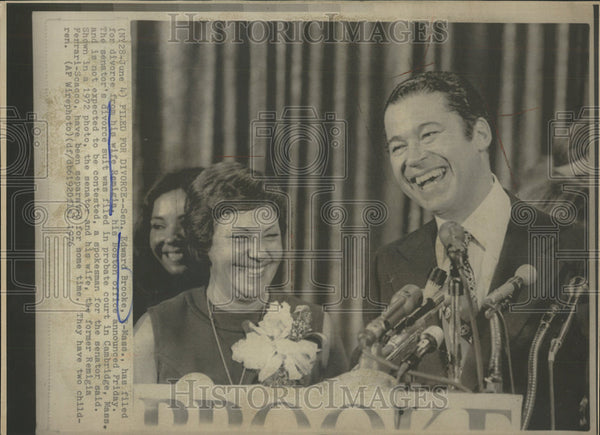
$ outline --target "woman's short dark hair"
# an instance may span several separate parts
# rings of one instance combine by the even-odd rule
[[[188,199],[186,203],[186,217],[185,224],[189,242],[190,250],[197,259],[206,261],[207,256],[212,244],[215,220],[220,218],[223,213],[234,210],[239,211],[253,210],[267,206],[272,208],[276,215],[268,217],[277,219],[282,235],[286,232],[286,202],[282,195],[266,191],[263,182],[260,178],[262,174],[235,162],[220,162],[206,168],[192,183],[188,192]]]
[[[488,123],[492,131],[492,144],[495,139],[495,133],[485,102],[477,90],[473,87],[469,81],[455,73],[444,71],[430,71],[417,74],[402,82],[393,90],[386,103],[384,113],[390,105],[398,103],[403,99],[414,94],[439,92],[445,95],[448,108],[461,116],[464,122],[464,132],[468,140],[472,138],[474,125],[478,118],[484,118]]]

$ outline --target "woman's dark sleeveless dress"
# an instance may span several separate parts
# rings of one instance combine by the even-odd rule
[[[215,384],[225,385],[229,383],[218,349],[208,314],[205,287],[188,290],[147,310],[152,321],[155,343],[155,357],[159,384],[177,380],[188,373],[199,372],[209,376]],[[248,313],[232,313],[216,309],[213,316],[222,351],[234,384],[239,384],[243,369],[242,364],[232,360],[231,346],[246,336],[242,326],[243,320],[249,320],[255,324],[259,322],[263,314],[262,310]],[[312,313],[312,332],[323,332],[323,308],[319,305],[308,303],[290,295],[279,295],[271,299],[289,303],[291,312],[299,305],[308,305]],[[247,370],[241,384],[252,384],[258,382],[258,371]]]

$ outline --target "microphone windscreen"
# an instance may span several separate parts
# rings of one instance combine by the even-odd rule
[[[393,296],[389,306],[382,316],[383,320],[387,322],[390,327],[394,327],[401,320],[422,304],[423,296],[423,291],[418,286],[411,284],[407,284]]]
[[[430,281],[434,284],[439,287],[442,287],[447,277],[447,273],[443,270],[437,267],[435,267],[431,272],[428,278],[428,281]]]
[[[573,298],[579,298],[585,293],[589,292],[589,286],[586,279],[580,276],[575,276],[570,280],[565,289],[565,294],[568,295],[570,300]]]
[[[444,335],[443,331],[439,326],[433,325],[425,329],[421,335],[421,337],[428,335],[434,339],[436,343],[436,348],[440,347],[444,340]]]
[[[444,284],[446,280],[447,274],[444,270],[435,267],[430,273],[424,288],[423,291],[423,296],[424,300],[433,299],[439,294],[441,288]],[[440,296],[443,297],[443,295]]]
[[[455,222],[451,221],[447,221],[440,226],[438,235],[444,247],[449,248],[460,249],[464,246],[465,238],[465,231],[463,227],[459,224]]]
[[[537,272],[534,266],[528,264],[524,264],[519,267],[515,272],[515,276],[521,279],[524,285],[528,286],[536,282],[537,278]]]
[[[419,295],[422,299],[422,290],[417,286],[413,284],[408,284],[399,289],[392,297],[388,309],[396,304],[399,300],[403,299],[405,301],[410,298],[414,298],[415,297],[419,298]]]

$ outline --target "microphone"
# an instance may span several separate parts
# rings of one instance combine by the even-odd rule
[[[361,346],[370,346],[382,336],[386,331],[395,327],[402,319],[413,311],[422,301],[423,293],[420,288],[412,284],[407,284],[402,289],[395,293],[387,309],[379,316],[368,324],[363,331],[358,334],[358,339]]]
[[[446,250],[448,257],[453,261],[457,261],[462,262],[462,258],[466,254],[465,239],[465,230],[461,225],[453,221],[447,221],[440,226],[438,234],[439,238]]]
[[[386,359],[391,361],[396,359],[398,355],[404,354],[409,349],[413,348],[418,343],[420,336],[424,329],[424,327],[415,325],[410,327],[401,332],[394,335],[389,339],[382,349],[382,354]]]
[[[434,299],[428,299],[428,301],[408,316],[396,329],[400,332],[392,336],[387,342],[383,348],[382,353],[389,360],[393,360],[400,354],[412,347],[420,336],[419,335],[431,321],[437,318],[440,308],[445,300],[445,294],[442,292],[438,292]]]
[[[522,287],[535,283],[537,276],[537,272],[535,268],[528,264],[524,264],[517,269],[514,276],[507,281],[502,285],[488,294],[482,301],[482,306],[493,306],[505,299],[510,297],[514,292]]]
[[[426,302],[437,297],[439,291],[445,282],[447,277],[447,273],[443,270],[435,266],[429,275],[425,286],[423,290],[423,297]]]
[[[572,324],[578,302],[583,293],[588,291],[589,289],[588,285],[584,278],[577,276],[568,283],[568,288],[574,288],[574,290],[571,294],[567,303],[569,310],[567,317],[562,325],[558,334],[555,338],[551,340],[551,344],[549,352],[549,360],[553,362],[557,353],[560,349]]]
[[[442,329],[438,326],[433,325],[429,327],[422,333],[420,337],[420,341],[414,354],[419,360],[426,354],[438,349],[444,341],[444,335]]]
[[[436,317],[441,305],[445,300],[446,294],[440,290],[447,278],[447,273],[443,270],[435,267],[430,274],[426,283],[423,293],[426,299],[422,305],[405,318],[394,328],[397,333],[391,337],[385,345],[382,351],[383,355],[389,359],[393,359],[416,341],[419,337],[420,333],[430,321]]]
[[[395,327],[395,331],[398,332],[405,328],[415,324],[416,321],[438,307],[445,300],[445,294],[439,291],[443,285],[447,277],[447,273],[441,269],[435,267],[430,274],[423,290],[424,303],[405,318]]]
[[[574,288],[571,293],[567,302],[567,306],[571,307],[570,311],[573,311],[579,300],[582,295],[589,290],[589,286],[584,278],[580,276],[576,276],[569,281],[567,288],[572,289]]]
[[[417,364],[425,355],[438,349],[444,341],[444,333],[440,327],[435,325],[429,327],[422,332],[419,338],[420,340],[415,350],[402,364],[398,372],[398,378],[404,375],[409,369]]]

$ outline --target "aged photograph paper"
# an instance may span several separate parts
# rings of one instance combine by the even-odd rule
[[[165,4],[9,4],[3,11],[7,31],[2,174],[3,202],[3,429],[6,433],[369,432],[562,431],[580,433],[597,432],[598,5],[593,3],[459,2],[211,3]]]

